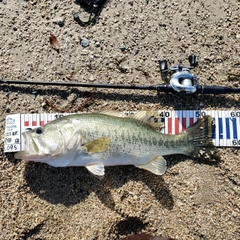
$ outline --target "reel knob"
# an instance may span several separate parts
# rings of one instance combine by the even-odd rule
[[[188,59],[189,61],[190,66],[194,68],[198,66],[198,61],[197,63],[196,56],[194,55],[190,55]]]
[[[162,72],[168,69],[167,62],[166,60],[159,60],[160,71]]]

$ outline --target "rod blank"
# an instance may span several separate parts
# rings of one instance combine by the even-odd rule
[[[123,89],[129,89],[150,90],[156,90],[159,92],[168,92],[172,93],[176,92],[171,86],[170,84],[165,84],[153,86],[130,85],[125,85],[103,84],[92,84],[88,83],[68,82],[48,82],[40,81],[8,80],[0,79],[0,84],[19,84],[24,85],[22,84],[31,85],[42,85],[63,86],[77,87],[96,88],[102,88]],[[239,94],[240,92],[240,88],[233,88],[217,86],[197,86],[197,90],[193,93],[202,94]],[[185,93],[184,90],[183,93]]]

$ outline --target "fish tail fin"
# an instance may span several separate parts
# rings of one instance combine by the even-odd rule
[[[211,116],[207,115],[208,116],[205,116],[201,119],[188,128],[187,128],[186,132],[189,144],[190,145],[192,150],[189,153],[183,153],[192,157],[198,157],[203,155],[206,153],[208,154],[215,151],[215,146],[212,141],[213,135],[215,131],[215,125],[213,120]]]

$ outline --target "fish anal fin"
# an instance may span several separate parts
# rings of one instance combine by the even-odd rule
[[[90,173],[91,173],[95,176],[99,177],[103,177],[105,173],[105,169],[103,164],[101,163],[99,164],[90,165],[86,166],[86,167]]]
[[[164,125],[160,120],[161,118],[159,116],[158,111],[150,110],[141,110],[143,111],[139,111],[132,115],[130,117],[138,120],[148,124],[152,127],[157,131],[160,131],[164,126]]]
[[[166,172],[167,166],[166,160],[161,156],[157,155],[156,155],[152,157],[152,158],[148,163],[140,165],[136,165],[136,167],[144,169],[149,171],[157,175],[162,175]]]
[[[104,138],[99,138],[89,142],[85,144],[83,144],[87,149],[87,153],[90,154],[102,152],[105,152],[109,147],[111,142],[110,138],[106,137],[102,137]]]

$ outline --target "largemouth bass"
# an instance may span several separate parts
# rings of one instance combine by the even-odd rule
[[[80,166],[85,166],[93,175],[104,176],[104,166],[123,165],[134,165],[139,168],[145,169],[155,174],[160,175],[164,174],[167,168],[166,160],[161,156],[173,154],[182,154],[194,157],[198,155],[201,150],[210,150],[214,148],[212,141],[212,137],[214,126],[212,118],[209,116],[204,117],[184,132],[177,135],[171,135],[163,134],[156,130],[158,126],[156,122],[150,122],[151,117],[151,113],[143,111],[139,112],[131,117],[125,117],[119,113],[108,111],[100,113],[88,113],[69,115],[55,120],[41,127],[23,132],[26,149],[15,154],[15,158],[28,161],[43,162],[55,167]]]

